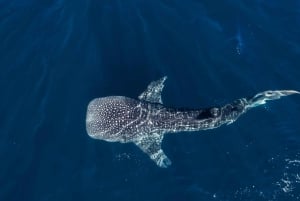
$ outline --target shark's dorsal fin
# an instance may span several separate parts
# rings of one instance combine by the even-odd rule
[[[164,152],[161,148],[162,138],[163,140],[163,134],[161,133],[151,133],[150,135],[146,135],[141,138],[137,139],[139,140],[134,140],[133,142],[156,163],[159,167],[165,168],[171,165],[171,163],[170,159],[166,156]]]
[[[164,83],[167,78],[167,76],[165,76],[160,79],[156,81],[152,81],[148,86],[146,90],[138,97],[141,101],[142,100],[154,103],[158,103],[162,104],[162,101],[161,94],[164,87]]]

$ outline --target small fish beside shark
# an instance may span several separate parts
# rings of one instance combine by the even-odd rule
[[[145,91],[136,99],[129,98],[124,96],[111,96],[93,99],[88,105],[86,119],[86,129],[89,136],[95,139],[104,140],[110,142],[118,142],[125,143],[132,142],[144,152],[160,167],[165,168],[171,165],[171,162],[164,152],[161,147],[162,141],[165,133],[174,133],[186,131],[196,131],[216,128],[224,124],[228,125],[234,122],[244,113],[250,109],[266,103],[266,101],[278,99],[284,96],[295,94],[300,94],[300,92],[292,90],[283,90],[265,91],[257,94],[251,97],[238,99],[230,103],[220,107],[213,107],[201,109],[181,109],[165,107],[162,101],[161,94],[167,77],[166,76],[158,80],[151,82]]]

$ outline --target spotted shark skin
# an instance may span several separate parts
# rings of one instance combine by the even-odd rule
[[[227,125],[232,123],[238,119],[245,112],[252,108],[266,103],[266,101],[278,99],[284,96],[295,94],[300,94],[300,92],[292,90],[285,90],[265,91],[257,94],[249,98],[241,98],[223,106],[192,110],[171,108],[163,106],[161,95],[167,76],[155,81],[151,82],[145,91],[136,99],[130,98],[123,96],[111,96],[93,99],[88,105],[86,119],[86,129],[89,136],[95,139],[104,140],[109,142],[134,143],[144,152],[160,167],[165,168],[171,165],[171,161],[166,155],[161,147],[162,141],[165,133],[174,133],[186,131],[196,131],[216,128],[222,125]]]

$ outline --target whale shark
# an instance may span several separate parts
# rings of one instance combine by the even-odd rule
[[[171,165],[171,161],[164,152],[161,146],[164,135],[168,133],[174,133],[188,131],[195,131],[211,129],[230,124],[237,120],[239,117],[250,109],[264,104],[268,101],[278,99],[284,96],[295,94],[300,94],[300,91],[290,90],[270,90],[262,92],[250,97],[242,98],[235,100],[228,104],[201,109],[184,109],[168,107],[164,106],[161,95],[167,78],[166,76],[150,83],[145,91],[139,95],[136,99],[123,96],[112,96],[96,98],[89,102],[87,109],[86,120],[86,128],[88,135],[92,138],[110,142],[133,143],[137,146],[153,160],[159,167],[165,168]]]

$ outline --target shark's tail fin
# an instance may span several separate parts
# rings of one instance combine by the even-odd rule
[[[291,90],[273,90],[275,91],[268,90],[270,91],[266,91],[259,93],[252,97],[247,99],[248,103],[247,108],[252,108],[257,106],[262,105],[266,103],[266,101],[280,99],[281,97],[296,94],[300,94],[300,92],[299,91]]]

